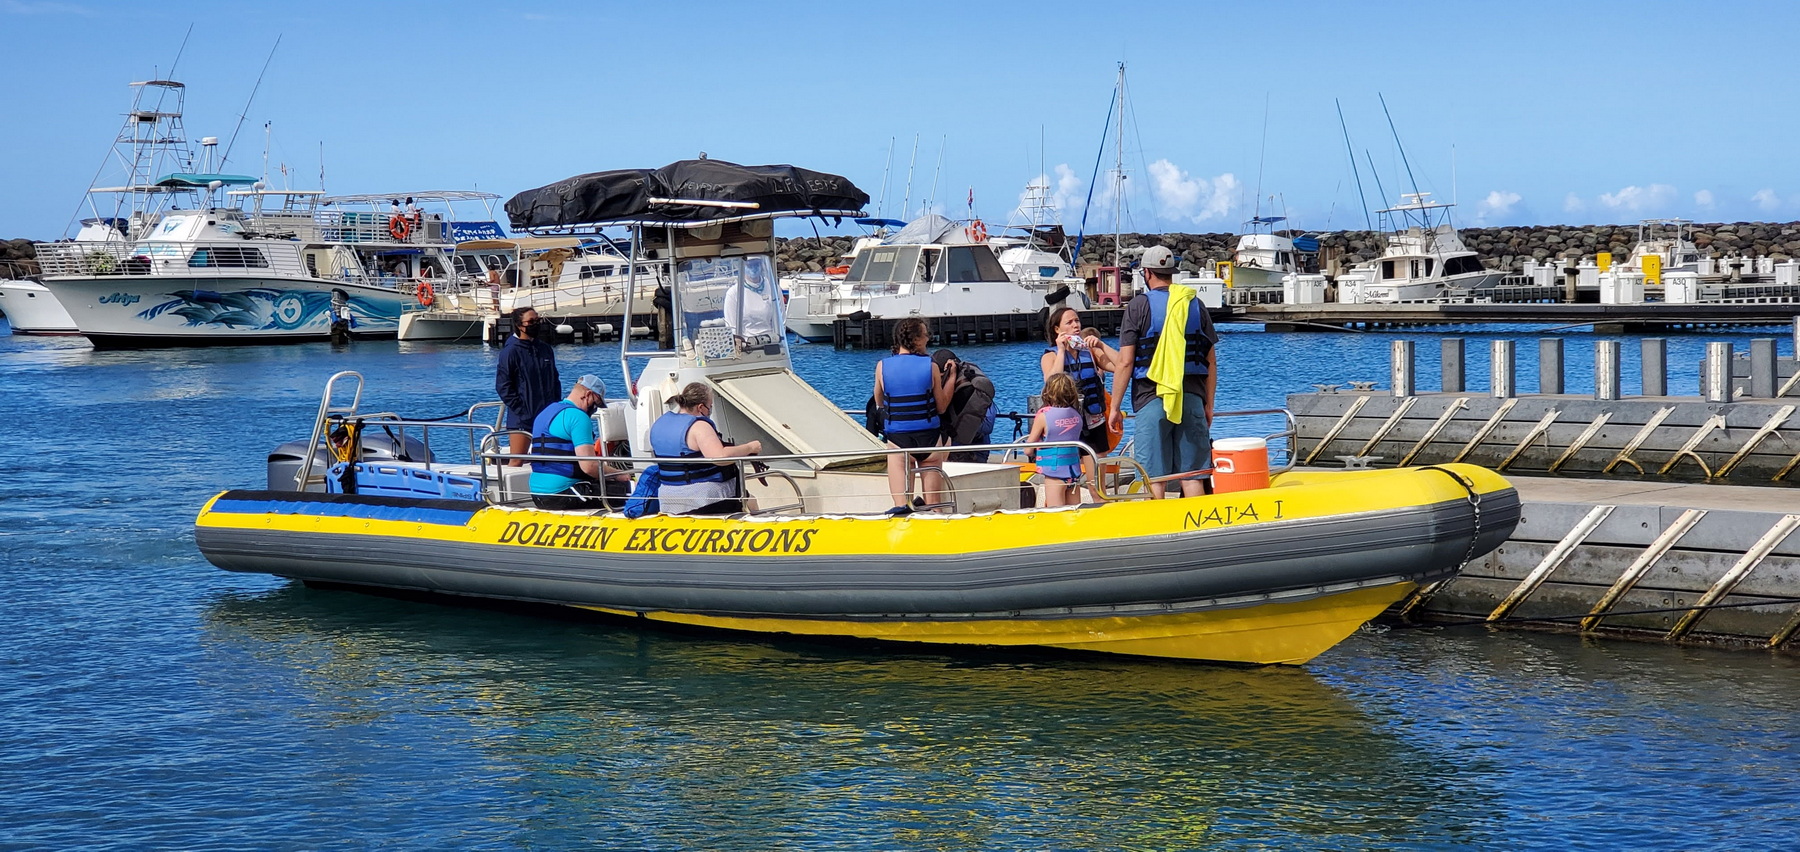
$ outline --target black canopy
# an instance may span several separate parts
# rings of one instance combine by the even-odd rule
[[[504,205],[514,230],[600,224],[616,221],[690,222],[749,215],[823,211],[861,211],[870,197],[844,177],[786,165],[741,166],[722,160],[682,160],[657,170],[630,169],[590,173],[517,194]],[[650,204],[649,198],[663,198],[757,203],[756,209],[688,205]]]

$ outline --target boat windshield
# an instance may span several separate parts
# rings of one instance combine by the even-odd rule
[[[967,245],[963,246],[950,246],[945,249],[945,259],[937,268],[934,281],[947,283],[964,283],[986,281],[1007,281],[1009,277],[986,245]]]
[[[885,283],[893,281],[901,282],[918,280],[918,264],[921,247],[916,245],[901,246],[877,246],[866,249],[858,255],[845,279],[849,283]]]
[[[679,306],[678,322],[680,354],[700,366],[763,356],[779,356],[784,352],[784,322],[770,257],[764,256],[689,259],[677,263]]]

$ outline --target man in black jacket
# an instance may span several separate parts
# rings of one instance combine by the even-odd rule
[[[561,399],[562,393],[553,348],[538,338],[538,325],[541,321],[533,308],[523,307],[512,311],[513,336],[508,338],[500,355],[496,376],[496,389],[506,409],[505,429],[510,430],[509,451],[512,455],[528,452],[534,420],[543,409]],[[508,463],[519,467],[524,461],[515,459]]]
[[[993,423],[995,389],[991,380],[974,364],[959,360],[951,350],[941,349],[933,354],[934,365],[956,384],[950,404],[942,416],[942,432],[950,445],[976,445],[990,442]],[[957,462],[987,462],[989,454],[986,450],[950,454],[947,460]]]

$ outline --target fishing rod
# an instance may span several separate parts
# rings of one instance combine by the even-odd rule
[[[282,38],[279,34],[255,83],[230,140],[217,168],[223,170],[228,162],[238,134],[263,80],[267,70],[279,46]]]

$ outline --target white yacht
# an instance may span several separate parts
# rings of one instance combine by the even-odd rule
[[[833,324],[840,318],[852,315],[877,320],[893,320],[912,315],[924,317],[983,316],[1035,312],[1046,305],[1046,296],[1059,295],[1059,291],[1047,292],[1055,277],[1028,283],[1017,280],[1002,266],[980,222],[958,223],[931,213],[911,223],[878,244],[860,248],[842,279],[793,280],[787,312],[787,328],[805,340],[831,340]]]
[[[123,185],[90,187],[87,204],[99,214],[85,222],[74,240],[36,244],[43,283],[70,314],[79,332],[100,348],[287,342],[327,339],[338,321],[354,336],[393,336],[406,305],[431,305],[457,233],[497,233],[491,194],[431,192],[325,197],[321,191],[268,188],[260,179],[215,171],[215,138],[201,139],[204,156],[197,169],[182,128],[183,84],[171,81],[133,83],[137,93],[109,159],[126,167]],[[477,200],[489,209],[484,221],[463,223],[447,205]],[[115,198],[113,210],[103,212],[98,198]]]
[[[1403,193],[1401,205],[1378,211],[1390,232],[1383,254],[1370,263],[1361,265],[1337,277],[1341,302],[1386,303],[1436,299],[1461,296],[1496,286],[1505,275],[1502,271],[1485,269],[1477,253],[1467,248],[1450,221],[1448,211],[1455,205],[1431,202],[1429,193]]]
[[[399,334],[401,340],[447,339],[486,340],[496,319],[520,307],[532,307],[545,318],[619,316],[625,305],[625,293],[632,292],[631,313],[647,318],[655,313],[655,291],[666,279],[663,268],[641,265],[634,285],[624,248],[609,244],[604,237],[522,236],[471,240],[456,244],[451,271],[452,289],[429,310],[410,311],[401,318]]]
[[[34,281],[24,280],[0,279],[0,313],[4,314],[13,334],[60,335],[74,335],[79,333],[73,320],[48,289]]]

